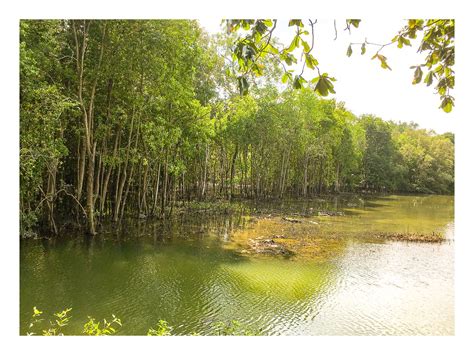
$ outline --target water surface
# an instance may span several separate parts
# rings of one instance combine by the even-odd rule
[[[274,335],[454,335],[454,273],[453,198],[448,196],[387,196],[370,200],[353,197],[346,198],[247,204],[234,214],[217,216],[185,214],[168,223],[140,223],[131,227],[118,229],[91,240],[73,237],[52,241],[22,241],[20,252],[20,332],[24,335],[34,305],[48,314],[71,306],[73,318],[65,333],[79,334],[89,315],[98,319],[109,318],[112,313],[120,317],[124,324],[119,334],[143,334],[160,319],[166,319],[176,334],[210,333],[219,321],[237,320],[249,327]],[[233,247],[235,239],[274,231],[279,228],[288,232],[288,226],[279,216],[300,216],[317,223],[305,225],[304,233],[321,241],[321,249],[332,248],[332,253],[313,258],[254,257],[240,254],[238,248]],[[366,237],[378,232],[444,232],[450,240],[443,243],[417,243],[376,241]],[[345,211],[345,216],[318,217],[320,210]],[[326,236],[339,236],[326,245]],[[302,227],[294,224],[295,234]]]

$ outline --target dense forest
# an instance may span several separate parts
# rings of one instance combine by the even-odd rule
[[[385,192],[454,193],[454,135],[450,133],[440,135],[412,124],[386,121],[372,115],[355,116],[342,102],[318,97],[312,90],[287,88],[281,83],[278,66],[268,62],[266,76],[255,77],[247,95],[241,96],[238,82],[232,74],[229,52],[230,35],[209,37],[196,21],[186,20],[68,20],[20,21],[20,234],[25,237],[41,228],[57,235],[61,221],[74,220],[89,234],[95,234],[103,221],[117,222],[126,216],[167,218],[179,201],[249,198],[255,199],[316,196],[320,194],[349,192],[366,193]]]

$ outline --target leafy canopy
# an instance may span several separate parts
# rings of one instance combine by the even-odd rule
[[[238,86],[241,94],[247,94],[249,86],[248,75],[262,76],[265,66],[263,59],[267,56],[271,56],[279,62],[284,70],[281,78],[282,82],[291,84],[296,90],[309,85],[319,96],[326,96],[330,93],[335,94],[334,86],[335,78],[326,73],[321,72],[314,50],[315,41],[314,30],[317,20],[309,20],[293,19],[289,21],[288,27],[294,29],[295,35],[289,44],[278,44],[273,37],[273,33],[277,25],[278,20],[264,19],[235,19],[226,21],[228,33],[238,33],[232,49],[232,58],[238,65]],[[418,52],[426,55],[422,63],[411,67],[414,71],[413,84],[419,84],[422,80],[428,87],[435,83],[435,91],[440,97],[441,102],[440,107],[446,112],[451,112],[454,102],[454,98],[449,91],[454,88],[454,20],[432,19],[427,20],[417,19],[409,19],[407,23],[390,42],[383,44],[372,43],[366,40],[361,43],[350,43],[346,53],[349,58],[353,53],[353,46],[360,46],[361,55],[365,54],[368,46],[378,47],[371,59],[380,61],[381,68],[391,70],[387,62],[387,57],[381,53],[386,46],[397,44],[398,49],[411,45],[411,41],[421,35],[422,39]],[[345,23],[345,29],[358,28],[361,20],[357,19],[347,19]],[[304,77],[304,73],[306,68],[317,71],[313,78]],[[302,63],[302,68],[299,73],[289,68],[298,63]],[[298,48],[301,53],[300,60],[296,55]],[[334,24],[337,39],[336,21]]]

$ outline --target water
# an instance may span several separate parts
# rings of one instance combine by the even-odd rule
[[[112,313],[120,317],[124,324],[119,334],[143,334],[160,319],[166,319],[176,334],[202,333],[208,335],[219,321],[237,320],[246,326],[273,335],[454,335],[454,271],[453,198],[444,196],[390,196],[369,201],[353,199],[290,201],[245,206],[240,213],[223,216],[184,215],[169,223],[143,223],[111,232],[91,241],[71,237],[54,241],[22,241],[20,252],[20,332],[25,335],[34,305],[48,314],[71,307],[73,317],[65,333],[79,334],[89,314],[97,319],[109,318]],[[322,252],[314,257],[296,257],[290,258],[251,256],[239,254],[239,242],[246,237],[274,233],[276,230],[316,239]],[[384,242],[366,237],[378,232],[423,232],[445,231],[449,240],[443,243]],[[290,224],[281,220],[280,215],[303,215],[319,224]],[[346,211],[346,216],[317,217],[317,211],[323,209]]]

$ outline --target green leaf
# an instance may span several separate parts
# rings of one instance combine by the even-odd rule
[[[442,101],[440,108],[442,108],[444,112],[448,113],[451,112],[454,105],[453,100],[450,96],[445,96]]]
[[[287,65],[291,66],[292,64],[297,62],[296,58],[290,53],[286,52],[283,52],[285,53],[281,55],[280,58],[285,61]]]
[[[304,48],[304,50],[307,54],[310,50],[310,47],[308,43],[306,41],[302,40],[301,42]]]
[[[293,39],[290,45],[287,49],[288,52],[292,52],[295,48],[299,47],[300,43],[300,39],[299,35],[296,35]]]
[[[330,78],[326,76],[323,75],[318,78],[314,78],[311,82],[316,82],[316,85],[314,91],[315,91],[320,95],[325,97],[326,96],[330,93],[336,94],[332,83],[331,82],[333,78]]]
[[[315,90],[316,91],[322,96],[327,96],[328,94],[328,88],[326,83],[325,80],[321,80],[321,78],[316,85]]]
[[[263,74],[263,64],[259,63],[257,63],[252,66],[252,72],[258,77],[262,76]]]
[[[289,21],[289,26],[293,26],[295,25],[299,27],[304,27],[303,23],[301,19],[293,19]]]
[[[420,66],[417,66],[415,70],[414,77],[414,78],[412,82],[413,85],[420,83],[422,78],[423,73]]]
[[[296,75],[293,82],[293,87],[296,89],[301,89],[302,85],[301,80],[300,81],[301,76],[297,75]]]
[[[372,60],[376,58],[380,60],[381,66],[383,69],[387,69],[391,70],[391,69],[388,65],[386,61],[388,59],[384,56],[376,53],[372,58]]]
[[[40,315],[44,312],[38,310],[35,305],[33,308],[34,316],[39,315]]]
[[[366,52],[366,43],[363,43],[361,47],[361,55],[364,55]]]
[[[401,36],[396,36],[392,39],[392,43],[393,42],[397,41],[398,43],[397,47],[400,48],[401,48],[405,45],[406,46],[411,46],[411,44],[410,40],[400,35]]]
[[[305,62],[308,67],[308,68],[313,69],[318,65],[318,61],[310,54],[306,53],[305,56]]]
[[[361,21],[360,19],[349,19],[345,21],[350,25],[352,25],[356,28],[358,28]]]
[[[273,21],[269,19],[265,19],[267,20],[263,20],[263,24],[264,24],[268,27],[272,27],[273,25]]]
[[[430,86],[432,84],[433,80],[433,72],[430,71],[425,77],[424,84],[425,82],[427,86]]]
[[[269,43],[265,48],[265,50],[273,54],[277,54],[279,53],[278,49],[273,46],[273,45]]]
[[[244,76],[240,76],[238,79],[238,83],[239,89],[241,95],[246,95],[248,94],[248,90],[249,86],[247,79]]]
[[[387,69],[392,70],[390,66],[385,62],[387,61],[381,61],[381,66],[383,69]]]
[[[347,50],[346,54],[349,58],[352,54],[352,49],[351,45],[349,45]]]

